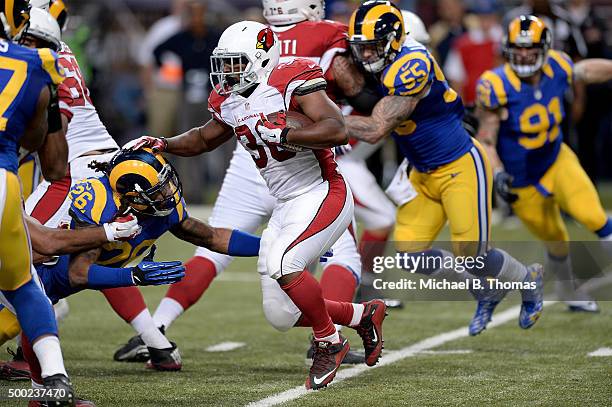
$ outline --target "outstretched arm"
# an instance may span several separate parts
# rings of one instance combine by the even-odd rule
[[[583,60],[575,64],[574,70],[576,79],[587,84],[592,84],[606,82],[612,79],[612,60],[604,59],[592,58]]]
[[[345,118],[349,136],[369,143],[374,144],[386,137],[403,122],[409,118],[418,104],[419,97],[393,96],[385,96],[376,104],[370,116],[349,116]]]
[[[171,229],[171,233],[180,239],[201,247],[205,247],[213,251],[234,256],[243,256],[247,257],[256,256],[259,251],[259,237],[235,230],[220,228],[214,228],[195,218],[189,217],[182,222],[176,225]]]
[[[194,128],[180,135],[166,139],[167,145],[164,151],[175,155],[187,157],[198,155],[213,150],[231,138],[233,134],[232,128],[214,119],[210,119],[207,123],[200,127]]]

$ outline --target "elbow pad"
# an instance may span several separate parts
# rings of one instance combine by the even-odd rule
[[[47,111],[48,129],[48,133],[54,133],[59,131],[63,128],[62,124],[62,120],[59,107],[59,101],[58,97],[57,88],[53,86],[50,86],[50,90],[51,94],[49,105]]]
[[[357,111],[364,114],[370,114],[376,104],[381,98],[381,97],[376,90],[366,86],[356,95],[351,97],[346,97],[347,102]]]

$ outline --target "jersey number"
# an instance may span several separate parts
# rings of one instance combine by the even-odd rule
[[[276,161],[281,162],[285,161],[296,156],[296,153],[278,147],[278,146],[265,143],[263,140],[254,136],[250,128],[246,125],[241,125],[234,129],[236,135],[250,151],[252,157],[258,168],[265,168],[268,162],[267,150],[269,150],[270,154]]]
[[[0,103],[0,131],[5,131],[8,123],[9,118],[5,116],[11,105],[20,93],[23,85],[26,81],[28,69],[27,62],[25,61],[13,59],[8,57],[0,56],[0,70],[10,71],[10,77],[6,83],[5,87],[1,90]]]
[[[558,97],[553,97],[546,107],[538,102],[526,108],[520,116],[519,120],[520,130],[522,133],[533,134],[538,133],[535,137],[524,136],[520,137],[518,141],[524,148],[529,150],[540,148],[548,142],[553,142],[559,135],[559,125],[562,120],[561,105]],[[550,114],[552,114],[554,122],[551,129]]]
[[[89,91],[85,84],[85,83],[76,60],[72,55],[63,55],[60,59],[61,65],[65,68],[66,78],[63,83],[70,90],[71,96],[73,99],[72,106],[85,106],[87,103],[91,105],[93,104],[91,100]]]

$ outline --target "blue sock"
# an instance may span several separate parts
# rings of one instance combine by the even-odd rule
[[[595,232],[598,236],[598,237],[603,239],[611,235],[612,233],[612,221],[609,217],[605,225],[601,228]]]
[[[58,335],[54,311],[49,300],[40,288],[32,280],[15,290],[9,291],[2,291],[7,300],[9,301],[16,311],[18,320],[24,333],[33,343],[40,337],[44,335]]]
[[[228,255],[232,256],[249,257],[258,256],[260,245],[260,237],[237,230],[233,230],[228,245]]]
[[[501,271],[504,261],[504,256],[502,252],[496,249],[491,249],[485,254],[483,262],[485,267],[474,267],[468,271],[478,277],[497,277]]]
[[[90,266],[88,273],[88,279],[87,288],[94,289],[101,289],[133,286],[134,284],[132,277],[132,272],[131,268],[114,268],[106,267],[95,264]]]

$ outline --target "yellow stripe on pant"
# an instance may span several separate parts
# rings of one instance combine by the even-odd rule
[[[490,233],[490,224],[492,185],[492,172],[486,154],[478,142],[474,140],[474,145],[470,151],[458,159],[440,167],[430,173],[422,173],[413,169],[409,177],[417,192],[417,197],[398,209],[395,237],[398,252],[414,252],[428,249],[448,219],[455,255],[472,256],[486,251]]]
[[[567,145],[562,144],[558,157],[537,185],[512,189],[520,198],[511,206],[514,212],[534,235],[546,243],[548,251],[555,256],[560,257],[567,256],[569,249],[569,235],[561,214],[561,209],[592,232],[600,229],[607,223],[607,216],[602,206],[595,188],[573,151]]]
[[[31,280],[31,250],[29,238],[23,215],[23,210],[20,185],[18,177],[14,174],[4,169],[0,169],[0,290],[15,290]]]

